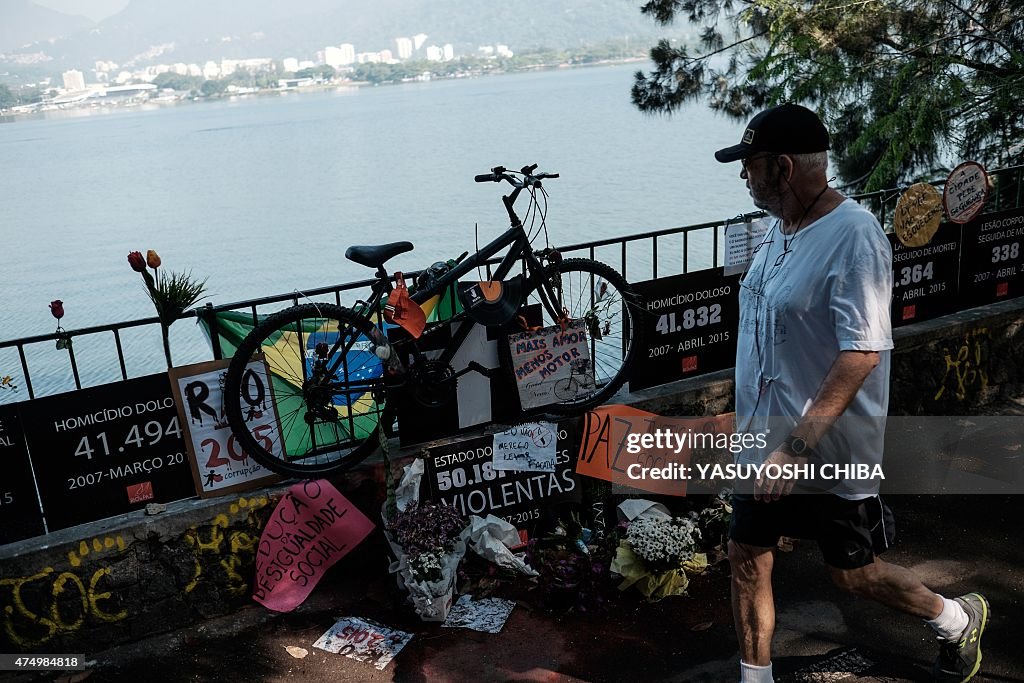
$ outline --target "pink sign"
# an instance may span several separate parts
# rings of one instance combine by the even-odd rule
[[[275,508],[262,533],[257,553],[253,598],[267,608],[281,612],[291,611],[303,602],[327,570],[359,544],[374,529],[374,524],[324,479],[293,484]]]

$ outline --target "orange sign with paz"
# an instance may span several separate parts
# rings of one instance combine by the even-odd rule
[[[576,470],[578,474],[605,480],[617,485],[663,495],[686,496],[689,482],[699,480],[699,472],[692,465],[694,458],[731,461],[727,445],[734,428],[734,414],[705,417],[668,417],[621,405],[600,406],[585,415],[584,432]]]

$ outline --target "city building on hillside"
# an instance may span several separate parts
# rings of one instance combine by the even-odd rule
[[[85,90],[85,84],[83,72],[76,70],[69,70],[62,73],[64,89],[70,91],[76,91]]]
[[[435,45],[431,45],[426,47],[426,59],[429,61],[443,61],[443,50]]]
[[[427,34],[420,33],[412,37],[413,45],[415,50],[419,50],[423,45],[428,37]]]
[[[342,53],[342,65],[348,65],[354,63],[356,60],[356,54],[354,46],[348,43],[342,43],[339,47]]]
[[[282,69],[286,72],[294,72],[299,70],[299,62],[297,58],[289,57],[282,60]]]
[[[209,80],[217,79],[220,75],[220,68],[214,61],[207,61],[202,68],[202,76]]]
[[[454,59],[454,49],[452,44],[448,43],[442,47],[442,53],[444,61],[450,61]]]
[[[405,60],[411,58],[413,50],[413,42],[410,38],[404,37],[400,37],[395,39],[397,50],[399,60]]]
[[[514,53],[509,49],[507,45],[498,44],[496,47],[497,56],[505,58],[509,58],[513,57]]]
[[[335,68],[342,66],[344,63],[342,59],[342,52],[340,48],[335,46],[327,46],[324,50],[324,63],[329,66]]]

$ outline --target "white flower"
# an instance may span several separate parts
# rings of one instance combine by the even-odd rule
[[[673,518],[669,520],[662,520],[644,517],[633,521],[627,529],[627,540],[634,553],[647,562],[656,562],[677,567],[693,557],[697,540],[700,536],[699,530],[690,518]]]

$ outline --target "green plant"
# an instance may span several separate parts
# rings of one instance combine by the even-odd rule
[[[149,298],[153,304],[160,322],[165,355],[168,367],[172,367],[172,362],[169,344],[169,328],[188,308],[204,298],[206,280],[198,281],[193,279],[191,272],[160,272],[161,259],[155,250],[148,250],[145,259],[139,251],[129,252],[128,259],[130,266],[143,277]],[[153,270],[152,276],[148,271],[147,267]]]

